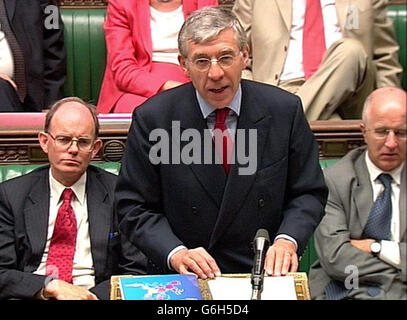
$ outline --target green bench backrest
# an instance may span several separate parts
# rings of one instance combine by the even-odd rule
[[[61,13],[64,24],[64,36],[67,52],[67,78],[64,89],[64,96],[77,96],[90,103],[96,104],[98,97],[104,73],[106,58],[106,50],[103,27],[103,23],[106,15],[106,9],[61,9]]]
[[[64,89],[64,96],[77,96],[96,105],[97,102],[104,73],[106,58],[106,50],[103,27],[103,23],[106,15],[106,10],[102,8],[91,9],[81,8],[72,9],[62,8],[61,13],[65,27],[64,34],[67,51],[67,80]],[[402,5],[391,5],[389,8],[389,15],[394,21],[397,39],[400,45],[400,50],[399,59],[404,69],[402,80],[403,88],[407,89],[407,60],[406,38],[407,16],[406,7]]]
[[[45,164],[19,164],[13,165],[0,165],[0,183],[7,180],[26,174]],[[120,162],[102,162],[100,163],[91,163],[94,165],[112,173],[118,175],[120,167]]]
[[[398,43],[400,47],[399,56],[399,60],[403,68],[402,83],[402,87],[407,90],[407,9],[406,5],[393,5],[389,7],[388,14],[394,21],[394,26]]]

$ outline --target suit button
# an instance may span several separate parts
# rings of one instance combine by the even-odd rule
[[[260,208],[264,207],[265,203],[265,200],[261,198],[260,200],[259,198],[258,204],[259,208]]]
[[[284,47],[284,51],[287,52],[288,47],[285,45]]]
[[[279,76],[278,74],[275,74],[275,80],[278,80]]]
[[[193,206],[191,209],[192,213],[194,214],[198,214],[198,210],[197,207]]]

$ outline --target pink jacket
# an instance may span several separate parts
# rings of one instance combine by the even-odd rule
[[[125,93],[132,93],[143,96],[149,97],[157,93],[166,80],[159,76],[155,76],[150,72],[152,64],[152,45],[150,25],[150,0],[109,0],[107,11],[107,18],[104,24],[105,35],[107,50],[107,61],[104,78],[98,102],[97,111],[100,113],[110,113],[118,99]],[[217,0],[184,0],[182,5],[185,18],[192,12],[205,6],[219,5]]]

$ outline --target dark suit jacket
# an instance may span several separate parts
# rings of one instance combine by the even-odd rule
[[[5,5],[10,24],[15,34],[24,55],[25,63],[27,90],[27,94],[24,104],[24,111],[31,112],[40,111],[45,108],[49,108],[51,104],[62,97],[62,91],[66,76],[66,55],[63,36],[63,23],[58,11],[58,17],[59,21],[55,21],[52,17],[44,13],[46,6],[51,5],[55,2],[51,0],[3,0]],[[45,22],[48,17],[48,22],[54,23],[58,22],[60,28],[54,29],[47,28]]]
[[[222,272],[250,272],[254,254],[250,245],[258,228],[267,228],[272,240],[277,234],[286,233],[298,241],[298,253],[302,254],[309,238],[322,217],[327,193],[318,161],[318,148],[312,133],[304,116],[300,100],[295,96],[275,87],[250,81],[242,81],[242,103],[237,129],[257,129],[257,171],[251,175],[238,175],[238,164],[232,166],[227,178],[221,164],[164,164],[152,165],[149,158],[150,147],[157,142],[149,140],[149,133],[157,127],[171,133],[172,121],[179,121],[181,134],[187,128],[197,128],[202,140],[207,126],[200,110],[193,85],[187,84],[153,97],[134,112],[115,195],[121,231],[147,255],[161,272],[168,272],[167,257],[171,250],[182,244],[190,248],[202,246],[215,258]],[[245,145],[247,151],[249,142],[246,136]],[[189,142],[182,141],[181,149]]]
[[[46,243],[48,224],[50,190],[49,183],[49,166],[45,166],[23,176],[3,182],[0,186],[0,299],[17,298],[32,298],[44,285],[45,276],[36,275],[32,273],[37,269],[40,263]],[[91,290],[101,298],[109,298],[109,280],[111,275],[117,272],[120,250],[120,240],[116,215],[113,209],[113,193],[116,180],[116,176],[90,165],[87,172],[87,192],[89,228],[92,256],[94,265],[96,286]]]

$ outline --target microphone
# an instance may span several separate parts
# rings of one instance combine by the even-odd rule
[[[253,248],[255,253],[253,266],[251,278],[252,289],[252,293],[251,300],[261,300],[261,294],[263,290],[264,270],[265,259],[266,253],[270,245],[269,235],[267,230],[263,229],[259,229],[256,234],[254,239]]]

